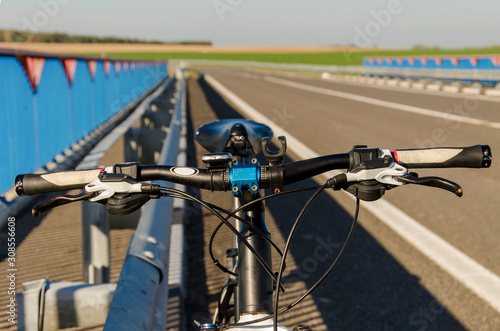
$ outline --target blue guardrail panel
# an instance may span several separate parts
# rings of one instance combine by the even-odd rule
[[[492,56],[490,57],[484,57],[478,58],[476,66],[478,70],[500,70],[500,66],[497,65],[499,58]],[[480,83],[484,86],[492,87],[496,86],[499,82],[495,80],[480,80]]]
[[[33,101],[33,91],[23,68],[20,63],[15,57],[5,56],[0,56],[0,139],[2,147],[0,150],[0,193],[4,192],[13,186],[15,176],[20,173],[32,172],[38,168],[39,158],[37,151],[37,142],[35,137],[35,133]]]
[[[70,90],[64,69],[60,60],[56,59],[47,59],[42,73],[39,86],[35,95],[35,121],[37,124],[37,138],[39,142],[40,157],[41,165],[45,164],[54,158],[55,155],[61,152],[74,142],[72,130],[75,121],[71,110],[70,95]]]
[[[471,70],[476,68],[476,63],[475,58],[459,58],[457,64],[457,69],[462,69]],[[460,79],[461,82],[469,83],[473,83],[474,81],[475,80]]]
[[[118,76],[115,71],[114,62],[112,62],[110,70],[107,76],[106,85],[106,99],[105,118],[108,118],[112,116],[114,112],[118,110],[116,105],[114,105],[117,98],[118,93],[118,89],[117,76]]]
[[[73,136],[73,141],[80,139],[91,132],[95,125],[95,111],[93,106],[94,100],[92,90],[92,81],[86,60],[78,60],[75,72],[75,75],[70,88],[71,94],[71,110],[73,114],[74,121]]]
[[[104,122],[107,117],[106,114],[106,100],[107,78],[105,72],[104,65],[102,61],[97,61],[95,74],[94,79],[94,83],[92,87],[92,92],[94,103],[95,118],[94,127],[96,127],[103,122]]]

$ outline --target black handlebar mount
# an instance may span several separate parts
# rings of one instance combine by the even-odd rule
[[[277,151],[271,151],[269,148],[270,138],[268,137],[263,138],[262,143],[262,147],[263,153],[267,160],[269,165],[268,167],[261,167],[261,178],[270,182],[270,186],[271,192],[275,193],[279,193],[284,191],[284,174],[283,163],[285,156],[287,147],[286,140],[285,136],[279,136],[278,139],[281,145],[280,149]]]
[[[351,167],[347,170],[352,171],[357,171],[374,169],[388,165],[389,160],[387,159],[381,164],[378,162],[380,150],[376,148],[369,148],[365,145],[356,145],[349,153],[350,163]],[[376,180],[368,180],[370,181],[354,182],[348,182],[343,184],[342,188],[362,200],[367,201],[374,201],[379,199],[384,195],[385,191],[393,187],[386,184],[382,184]]]

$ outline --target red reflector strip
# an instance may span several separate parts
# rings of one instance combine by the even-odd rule
[[[393,150],[392,152],[394,157],[395,162],[398,163],[398,155],[397,150]]]

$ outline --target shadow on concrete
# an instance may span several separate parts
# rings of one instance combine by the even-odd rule
[[[36,218],[31,215],[31,207],[35,206],[36,204],[50,199],[61,194],[53,193],[41,196],[24,198],[31,200],[25,211],[21,212],[16,215],[12,215],[15,219],[15,242],[17,248],[33,230],[40,225],[48,213],[43,213]],[[0,229],[0,263],[8,256],[8,229],[7,225]]]

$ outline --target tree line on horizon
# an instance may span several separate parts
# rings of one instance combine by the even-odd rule
[[[134,38],[105,37],[101,37],[84,35],[72,35],[65,33],[58,32],[44,33],[35,33],[26,31],[10,30],[0,30],[0,42],[24,42],[47,43],[129,43],[136,44],[134,43],[149,44],[173,44],[196,45],[212,45],[211,41],[190,41],[168,42],[153,40],[145,40]]]

